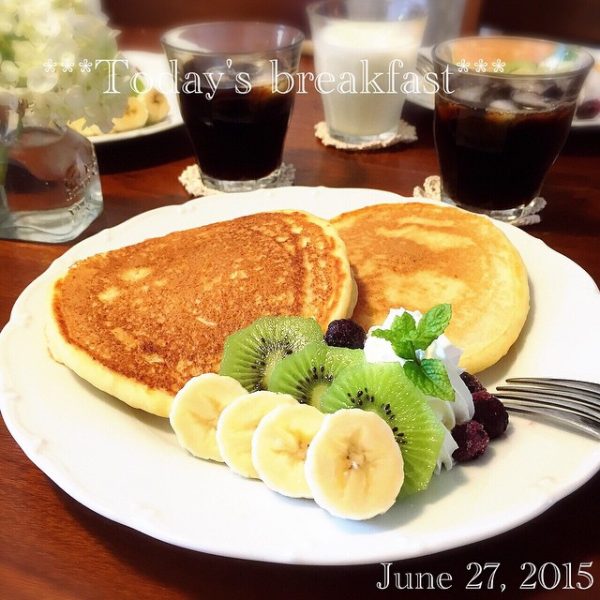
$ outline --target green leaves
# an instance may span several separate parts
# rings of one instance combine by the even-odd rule
[[[438,397],[444,400],[453,401],[455,397],[455,393],[450,382],[444,363],[437,359],[421,358],[424,352],[446,329],[451,319],[452,313],[450,304],[441,304],[434,307],[424,314],[417,325],[413,316],[406,312],[395,318],[390,330],[378,329],[373,332],[374,336],[384,339],[390,342],[396,354],[406,361],[403,367],[408,378],[427,395]]]
[[[443,334],[450,322],[452,314],[452,310],[450,304],[440,304],[429,310],[421,319],[416,329],[416,334],[414,343],[416,348],[424,350],[436,339]]]
[[[427,395],[437,397],[443,400],[454,401],[455,397],[455,393],[450,381],[444,364],[441,360],[435,359],[424,359],[419,363],[408,360],[404,365],[404,370],[408,378]]]

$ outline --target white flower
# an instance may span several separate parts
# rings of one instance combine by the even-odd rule
[[[6,59],[0,63],[0,90],[8,91],[25,100],[28,106],[25,118],[26,123],[46,124],[50,122],[63,123],[85,117],[89,124],[95,123],[106,132],[112,127],[112,118],[122,115],[126,107],[131,73],[121,65],[114,80],[117,94],[104,94],[108,84],[107,69],[94,69],[95,61],[119,58],[116,40],[117,32],[108,27],[106,18],[100,12],[98,0],[0,0],[2,7],[0,14],[0,46]]]

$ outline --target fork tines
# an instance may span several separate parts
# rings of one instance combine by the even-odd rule
[[[496,396],[502,400],[509,409],[517,412],[532,413],[548,417],[578,428],[600,439],[600,384],[566,379],[536,378],[510,378],[506,382],[513,385],[498,386]]]

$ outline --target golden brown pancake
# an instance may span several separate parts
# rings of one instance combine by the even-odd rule
[[[405,308],[423,312],[440,303],[451,303],[453,311],[452,320],[446,333],[452,342],[463,349],[461,367],[476,373],[497,362],[517,339],[527,317],[529,306],[529,292],[526,270],[518,252],[506,237],[490,220],[456,208],[422,203],[400,203],[371,206],[341,215],[332,221],[345,242],[358,289],[358,299],[353,318],[365,328],[382,323],[391,308]]]
[[[297,315],[313,317],[324,327],[333,319],[349,316],[354,308],[356,292],[344,244],[329,223],[304,212],[285,211],[257,214],[171,234],[91,257],[74,264],[53,287],[47,337],[52,355],[94,385],[131,405],[162,416],[167,416],[173,396],[192,376],[218,370],[225,338],[263,315]]]

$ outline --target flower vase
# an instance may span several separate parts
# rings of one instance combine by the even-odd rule
[[[47,242],[65,242],[79,236],[101,212],[103,204],[97,161],[92,143],[85,137],[68,127],[52,125],[42,127],[25,124],[24,111],[17,98],[4,95],[0,96],[0,238]]]

